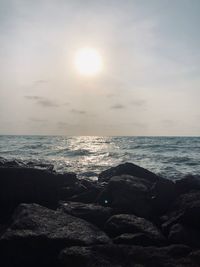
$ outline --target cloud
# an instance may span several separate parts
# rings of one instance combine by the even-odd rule
[[[36,96],[25,96],[25,98],[32,100],[42,100],[43,98],[44,97]]]
[[[120,104],[116,104],[112,106],[111,105],[111,109],[124,109],[126,107],[124,105]]]
[[[47,98],[39,96],[25,96],[26,99],[32,100],[34,101],[39,105],[43,107],[59,107],[59,105],[55,102],[51,100],[50,100]]]
[[[137,99],[139,100],[134,100],[130,102],[131,105],[140,107],[141,106],[145,105],[146,103],[146,101],[141,99]]]
[[[43,123],[48,121],[45,119],[36,118],[32,117],[33,118],[29,118],[29,121],[34,122],[36,122],[41,123],[39,122]]]
[[[82,110],[72,109],[71,112],[77,114],[83,114],[81,115],[86,114],[86,111]]]
[[[70,104],[69,102],[66,102],[62,105],[67,106],[71,105]]]
[[[42,79],[34,81],[34,85],[38,85],[48,83],[48,80],[45,80]]]

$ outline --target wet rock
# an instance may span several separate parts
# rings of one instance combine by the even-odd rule
[[[59,257],[61,262],[64,266],[83,267],[98,267],[106,266],[113,267],[125,267],[129,266],[136,267],[156,267],[154,266],[163,267],[175,267],[179,266],[184,267],[195,267],[199,266],[192,262],[187,256],[191,250],[189,247],[181,245],[175,245],[161,248],[153,247],[130,246],[126,245],[117,245],[113,244],[111,245],[101,245],[89,247],[72,247],[64,249],[61,253]]]
[[[61,202],[60,207],[61,210],[66,213],[83,219],[96,225],[100,227],[103,227],[105,223],[112,214],[112,209],[108,207],[104,207],[96,204],[88,204],[77,202]]]
[[[143,179],[135,177],[128,175],[123,175],[119,176],[113,177],[109,180],[108,184],[98,197],[97,202],[102,205],[109,206],[115,209],[119,213],[133,213],[139,216],[148,218],[152,216],[152,209],[151,196],[149,192],[151,187],[151,183]]]
[[[100,173],[98,177],[99,179],[99,181],[109,181],[110,178],[114,176],[119,176],[125,174],[137,177],[142,178],[151,182],[155,182],[158,180],[158,176],[155,174],[147,170],[132,163],[123,163],[125,164],[121,164],[115,167],[113,167]]]
[[[85,246],[96,244],[104,244],[110,242],[108,236],[93,225],[83,220],[64,213],[60,211],[56,211],[45,208],[36,204],[21,204],[16,210],[13,217],[13,222],[7,229],[0,239],[0,245],[1,251],[4,256],[4,261],[8,261],[6,266],[34,266],[34,264],[46,264],[45,266],[51,264],[56,264],[58,252],[66,246],[81,245]]]
[[[180,224],[176,224],[172,226],[169,233],[169,241],[172,243],[179,244],[185,244],[194,247],[200,247],[200,232],[194,229],[195,228],[190,228]]]
[[[45,170],[30,168],[19,167],[15,168],[10,168],[0,167],[0,209],[2,217],[6,217],[10,215],[16,206],[21,203],[37,203],[49,207],[55,207],[60,197],[60,192],[62,188],[67,185],[73,185],[77,180],[76,175],[72,173],[66,174],[58,174]]]
[[[143,218],[130,214],[119,214],[117,215],[113,215],[106,223],[105,228],[107,233],[112,236],[116,236],[125,233],[134,233],[132,234],[139,233],[143,233],[147,235],[154,243],[158,244],[162,244],[165,242],[165,238],[159,230],[154,224],[147,220]]]

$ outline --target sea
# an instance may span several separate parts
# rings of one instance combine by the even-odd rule
[[[125,162],[131,162],[149,170],[161,176],[172,180],[181,178],[189,174],[196,175],[200,175],[200,137],[146,137],[128,136],[112,137],[90,136],[18,136],[0,135],[0,158],[11,160],[16,160],[22,163],[31,163],[36,166],[41,164],[53,164],[54,170],[60,173],[71,172],[77,173],[79,178],[87,178],[96,180],[100,172],[109,168]]]

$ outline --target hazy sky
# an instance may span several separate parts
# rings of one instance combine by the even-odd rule
[[[36,134],[89,135],[200,135],[200,130],[200,21],[200,0],[74,0],[0,0],[0,134]],[[74,66],[74,58],[76,51],[84,47],[92,47],[100,53],[103,61],[103,69],[98,75],[89,77],[81,76]]]

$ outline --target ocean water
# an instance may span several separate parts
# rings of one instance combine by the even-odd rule
[[[26,163],[31,161],[35,164],[44,163],[49,163],[54,165],[54,169],[59,172],[65,172],[72,171],[77,173],[79,177],[87,177],[92,179],[96,179],[98,173],[111,167],[126,162],[131,162],[136,164],[164,177],[171,179],[176,179],[188,174],[200,175],[200,137],[107,137],[85,136],[74,137],[58,136],[0,136],[0,157],[11,160],[15,159]]]

